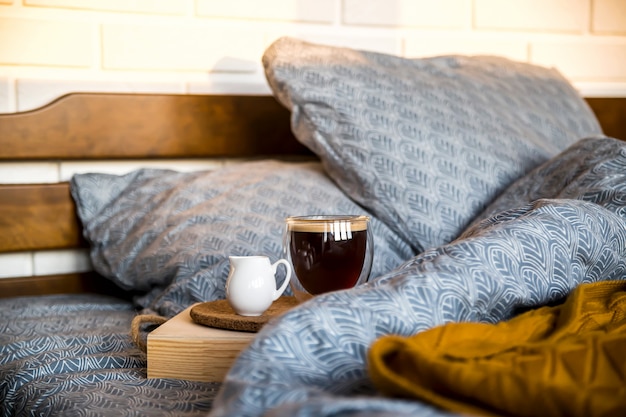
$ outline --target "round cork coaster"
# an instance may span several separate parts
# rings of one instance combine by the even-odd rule
[[[195,323],[211,327],[230,330],[250,332],[257,332],[267,322],[274,317],[297,305],[298,303],[295,297],[285,296],[281,296],[260,316],[243,316],[236,314],[226,299],[201,303],[194,306],[190,311],[190,316]]]

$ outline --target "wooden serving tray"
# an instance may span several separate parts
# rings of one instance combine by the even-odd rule
[[[221,382],[239,353],[246,348],[255,336],[255,330],[231,330],[239,327],[248,329],[259,328],[269,320],[296,304],[294,297],[280,297],[263,316],[253,317],[237,316],[228,305],[205,303],[195,304],[172,318],[150,333],[147,338],[147,378],[170,378],[209,382]],[[193,310],[197,320],[214,324],[227,328],[218,328],[196,323],[190,314]]]

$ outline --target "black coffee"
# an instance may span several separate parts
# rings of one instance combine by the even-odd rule
[[[314,295],[330,291],[352,288],[357,283],[363,267],[366,254],[367,238],[367,230],[351,231],[349,239],[345,235],[335,238],[335,234],[328,232],[316,230],[308,231],[299,226],[298,230],[291,230],[290,247],[290,252],[296,277],[307,292]]]

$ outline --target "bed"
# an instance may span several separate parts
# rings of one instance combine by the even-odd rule
[[[263,59],[273,96],[99,94],[73,93],[31,112],[0,115],[0,159],[5,162],[191,159],[229,162],[217,169],[186,172],[147,168],[119,176],[94,172],[75,175],[68,183],[0,185],[0,254],[76,248],[89,249],[94,272],[0,279],[0,407],[2,415],[291,415],[515,415],[506,406],[471,400],[442,386],[416,389],[391,383],[401,379],[384,359],[392,356],[383,349],[417,335],[456,324],[496,325],[542,308],[559,309],[582,284],[620,283],[626,276],[626,155],[626,102],[620,98],[583,98],[555,71],[492,57],[441,57],[415,60],[307,43],[284,37],[269,48]],[[292,214],[319,214],[354,211],[372,216],[376,253],[370,282],[355,289],[321,295],[267,324],[239,357],[222,383],[146,378],[146,356],[129,332],[135,317],[171,318],[192,303],[223,298],[229,254],[266,254],[275,259],[281,256],[282,218]],[[545,409],[562,410],[566,402],[534,402]],[[589,411],[594,400],[585,397],[574,408]],[[490,393],[495,389],[485,377],[475,384]],[[524,394],[542,397],[542,391],[520,389]],[[531,407],[518,415],[543,415]],[[604,415],[620,415],[620,403]],[[623,357],[613,367],[624,374]],[[625,397],[623,383],[613,395]]]

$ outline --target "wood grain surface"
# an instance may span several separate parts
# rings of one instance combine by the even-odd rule
[[[0,185],[0,253],[4,252],[27,251],[51,249],[83,248],[87,246],[85,241],[82,237],[80,224],[73,199],[71,197],[68,183],[58,183],[56,184],[21,185]]]
[[[289,112],[271,96],[249,96],[77,93],[64,96],[42,108],[27,112],[0,115],[0,160],[9,160],[147,158],[238,157],[276,154],[280,155],[311,154],[308,150],[296,141],[290,130]]]
[[[33,296],[49,294],[72,294],[89,292],[114,296],[123,299],[131,300],[134,294],[133,292],[125,291],[113,284],[110,280],[106,279],[94,272],[86,272],[82,273],[74,273],[51,275],[20,277],[0,279],[0,298],[4,298],[22,296]]]
[[[603,130],[606,135],[612,137],[622,140],[626,140],[626,98],[587,98],[586,100],[598,119]]]
[[[223,379],[237,356],[253,339],[256,333],[234,331],[212,328],[194,323],[190,316],[190,312],[191,306],[148,334],[147,342],[147,378],[173,378],[211,382],[218,382]]]

